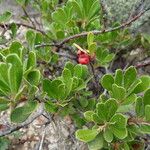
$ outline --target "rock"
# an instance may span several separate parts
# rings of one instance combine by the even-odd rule
[[[57,145],[58,144],[53,143],[55,144],[49,144],[48,146],[49,150],[58,150]]]

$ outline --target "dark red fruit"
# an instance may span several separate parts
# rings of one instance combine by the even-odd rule
[[[80,54],[78,57],[78,61],[80,64],[84,64],[85,65],[90,63],[90,56],[88,54],[84,53],[85,54]]]
[[[78,63],[81,64],[82,64],[86,65],[90,63],[91,60],[92,62],[95,58],[95,54],[94,54],[91,56],[87,53],[83,51],[79,50],[77,52],[78,59]]]
[[[90,61],[88,57],[83,58],[79,57],[78,60],[78,62],[81,64],[85,64],[83,65],[89,64]]]

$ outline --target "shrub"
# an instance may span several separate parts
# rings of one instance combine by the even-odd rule
[[[62,117],[69,116],[78,130],[75,132],[76,138],[88,144],[89,149],[93,150],[104,149],[134,149],[135,145],[142,149],[145,143],[137,138],[150,133],[150,75],[139,75],[136,68],[146,66],[150,64],[146,62],[131,66],[125,69],[126,62],[122,61],[123,65],[118,62],[119,57],[127,59],[131,49],[141,48],[145,57],[149,56],[150,35],[138,35],[135,37],[132,36],[127,27],[142,16],[150,8],[145,8],[135,16],[130,16],[128,21],[123,23],[115,22],[108,28],[105,6],[102,1],[94,0],[87,1],[83,0],[73,0],[63,1],[53,0],[49,1],[45,0],[34,1],[22,0],[15,0],[22,8],[26,15],[26,19],[33,25],[29,25],[22,23],[8,22],[12,16],[11,12],[5,11],[0,17],[0,27],[4,29],[0,41],[1,43],[6,44],[6,48],[1,48],[0,53],[0,111],[11,110],[10,117],[11,122],[17,126],[9,131],[0,132],[0,136],[6,135],[27,125],[37,118],[37,116],[32,118],[33,112],[36,113],[40,105],[44,106],[44,110],[52,116],[57,114]],[[30,4],[38,11],[42,14],[41,18],[43,27],[42,29],[37,27],[33,18],[29,16],[26,7]],[[17,39],[17,33],[20,26],[28,28],[24,38],[25,42]],[[8,40],[5,36],[7,30],[10,36]],[[119,67],[114,66],[117,61]]]

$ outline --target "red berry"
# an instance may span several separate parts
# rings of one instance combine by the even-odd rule
[[[90,63],[90,58],[88,54],[81,54],[83,55],[79,55],[78,60],[79,63],[81,64],[85,64],[85,65]]]
[[[89,64],[89,58],[80,58],[79,56],[78,61],[80,64],[85,64],[83,65]]]

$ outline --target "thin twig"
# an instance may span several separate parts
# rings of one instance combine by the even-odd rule
[[[97,31],[89,31],[91,32],[95,35],[97,35],[109,32],[115,31],[120,29],[124,29],[123,28],[130,25],[138,19],[148,11],[150,10],[150,7],[146,9],[141,12],[130,20],[122,24],[121,25],[114,28],[109,29],[105,30]],[[62,45],[70,41],[71,40],[78,38],[87,36],[89,32],[82,32],[84,33],[76,34],[65,39],[58,44],[57,45],[61,47]]]
[[[150,126],[150,122],[144,121],[144,120],[140,118],[130,117],[128,120],[128,124],[130,125],[134,124],[141,125],[146,125]]]
[[[46,35],[45,31],[41,30],[29,25],[22,23],[15,23],[18,27],[23,26],[27,28],[29,28],[41,33],[44,35]],[[11,23],[7,23],[9,24],[0,24],[0,27],[3,28],[7,27],[9,29],[11,27]]]
[[[142,10],[140,9],[143,9],[144,4],[145,0],[140,0],[137,5],[136,3],[132,10],[128,18],[128,20],[129,20],[136,15],[137,15],[138,12]]]
[[[42,137],[41,142],[40,140],[40,145],[38,150],[42,150],[42,148],[45,136],[46,132],[46,127],[45,127]]]
[[[4,24],[4,28],[1,34],[1,37],[4,36],[5,32],[6,34],[7,28]]]
[[[96,95],[99,96],[101,88],[96,74],[95,71],[95,69],[92,63],[90,63],[91,71],[93,75],[94,79],[94,81],[93,81],[96,91]]]
[[[44,110],[43,107],[43,103],[39,109],[38,107],[38,110],[34,115],[30,117],[24,122],[15,126],[11,126],[8,130],[2,131],[0,131],[0,137],[10,134],[18,130],[27,126],[32,123],[35,119],[42,115]]]
[[[99,31],[95,30],[93,31],[85,32],[78,34],[76,34],[66,38],[63,40],[57,43],[44,44],[36,46],[39,47],[54,46],[58,47],[58,48],[62,47],[65,43],[67,43],[72,40],[75,39],[87,36],[89,32],[91,32],[95,35],[98,35],[106,33],[115,31],[121,29],[125,28],[125,27],[130,25],[142,16],[148,11],[150,10],[150,7],[142,11],[137,15],[133,17],[133,18],[126,22],[121,24],[121,25],[116,27],[104,30]]]
[[[27,12],[25,7],[23,5],[22,8],[24,12],[24,13],[26,16],[26,18],[27,16],[29,20],[32,24],[35,29],[36,29],[36,25],[35,24],[28,13]]]
[[[140,68],[145,67],[150,65],[150,60],[146,60],[148,61],[143,61],[136,64],[135,66],[136,68]]]

